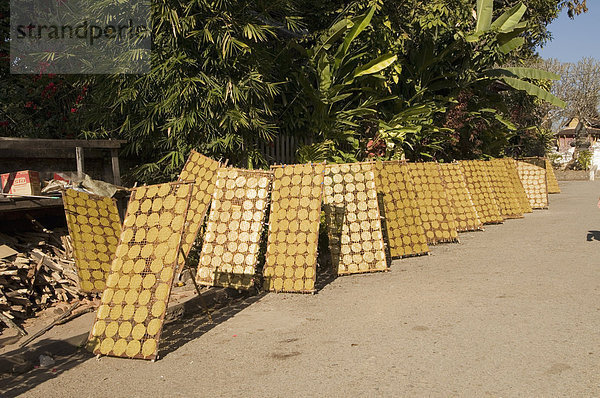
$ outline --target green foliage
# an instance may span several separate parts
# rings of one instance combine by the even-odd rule
[[[477,30],[467,37],[467,41],[479,41],[484,33],[495,31],[494,38],[498,47],[490,49],[505,55],[521,46],[523,42],[519,37],[526,25],[520,21],[527,9],[521,2],[505,12],[492,23],[490,24],[493,0],[478,0]],[[564,108],[566,103],[542,88],[522,79],[545,80],[558,80],[561,76],[539,69],[516,67],[496,68],[485,69],[482,75],[494,79],[499,79],[516,90],[524,91],[553,105]]]
[[[508,154],[517,157],[544,157],[548,155],[554,143],[554,136],[551,130],[539,127],[531,127],[521,131],[519,135],[514,137],[513,143],[507,147]]]
[[[313,144],[302,146],[297,152],[298,161],[350,162],[370,157],[446,160],[538,151],[546,146],[546,130],[539,129],[542,117],[536,110],[542,100],[559,107],[562,101],[548,93],[549,82],[558,76],[522,66],[537,46],[549,38],[546,26],[568,2],[555,0],[539,0],[525,4],[515,0],[428,0],[356,0],[349,2],[337,0],[256,1],[244,0],[153,0],[152,69],[148,75],[97,75],[64,81],[64,93],[46,105],[58,120],[31,113],[24,107],[30,96],[40,92],[50,81],[8,76],[7,62],[2,64],[0,122],[7,120],[11,129],[2,133],[22,136],[41,131],[57,136],[71,135],[92,138],[125,138],[128,142],[125,153],[135,165],[128,173],[131,180],[152,182],[172,180],[178,173],[191,147],[215,158],[228,159],[231,165],[253,168],[266,166],[270,161],[260,149],[281,133],[302,137]],[[2,41],[0,49],[7,49],[8,40]],[[79,99],[84,86],[89,90]],[[580,3],[571,5],[575,13]]]
[[[328,160],[339,163],[357,161],[360,157],[360,141],[364,134],[373,129],[377,129],[380,115],[377,106],[396,97],[386,95],[382,82],[385,78],[381,73],[393,65],[397,58],[394,54],[386,53],[369,60],[370,55],[365,47],[359,47],[353,44],[362,32],[369,26],[375,12],[373,5],[365,14],[353,19],[344,19],[333,26],[316,44],[313,48],[307,50],[309,61],[296,76],[302,87],[302,97],[298,103],[305,115],[312,115],[306,126],[309,134],[317,139],[317,143],[299,148],[298,157],[301,162]]]
[[[575,16],[580,14],[588,11],[587,4],[586,0],[567,0],[561,2],[561,7],[567,7],[569,16],[572,20]]]
[[[279,68],[289,61],[277,56],[285,48],[280,36],[295,34],[301,27],[287,1],[256,2],[252,1],[199,1],[155,0],[153,8],[153,44],[151,73],[140,76],[93,76],[89,82],[95,87],[92,104],[87,115],[90,125],[85,136],[94,137],[114,136],[125,137],[128,141],[127,154],[139,160],[139,165],[133,172],[133,178],[143,181],[172,180],[179,171],[190,149],[196,148],[210,156],[229,159],[230,164],[252,168],[267,164],[267,160],[258,149],[259,142],[269,143],[278,132],[275,104],[279,97],[283,81],[276,77]],[[107,121],[106,114],[113,116]]]
[[[518,90],[524,91],[531,95],[539,98],[555,106],[564,107],[565,105],[564,101],[561,100],[551,94],[547,91],[532,83],[515,78],[503,76],[500,79],[507,84],[512,87]]]
[[[475,31],[477,33],[482,33],[488,31],[490,28],[492,20],[493,8],[493,0],[477,0],[477,19]]]
[[[438,18],[447,22],[435,26],[435,33],[422,29],[427,16],[418,16],[416,27],[408,32],[410,39],[403,44],[405,56],[399,58],[402,67],[397,88],[401,91],[400,99],[404,99],[404,105],[408,107],[425,105],[433,111],[433,123],[426,119],[418,122],[423,127],[414,140],[408,138],[404,150],[410,159],[426,159],[431,157],[445,159],[479,157],[483,155],[501,155],[516,133],[517,126],[511,121],[511,112],[507,104],[511,96],[520,91],[556,105],[562,105],[562,101],[552,95],[543,88],[545,80],[557,79],[556,75],[535,69],[519,67],[498,67],[511,61],[524,42],[522,35],[527,29],[528,21],[523,22],[522,18],[526,13],[526,7],[520,3],[514,4],[493,19],[493,1],[483,0],[477,3],[478,9],[477,20],[474,27],[464,22],[469,10],[458,6],[449,10],[449,2],[433,2],[427,12],[439,14]],[[413,149],[416,143],[418,150]]]
[[[0,136],[8,136],[50,138],[73,137],[74,133],[81,123],[80,108],[84,106],[87,100],[87,86],[78,83],[72,78],[42,73],[48,64],[39,63],[39,74],[10,74],[10,43],[9,2],[0,2]]]
[[[9,75],[3,66],[0,70],[0,97],[11,99],[0,102],[0,136],[10,136],[48,138],[76,138],[74,133],[81,125],[80,108],[87,103],[87,87],[73,82],[68,78],[52,75]]]
[[[589,170],[591,166],[592,156],[592,152],[588,150],[580,150],[577,154],[576,165],[577,169],[582,170]]]
[[[100,103],[113,91],[127,95],[110,109],[121,113],[123,120],[114,130],[133,141],[130,153],[141,156],[159,148],[161,158],[153,154],[136,171],[136,178],[146,180],[160,172],[163,178],[172,178],[192,146],[215,156],[224,156],[234,164],[249,167],[261,166],[267,162],[257,148],[256,141],[269,142],[278,132],[309,137],[313,144],[298,148],[298,161],[350,162],[373,156],[417,159],[475,157],[485,154],[500,154],[516,132],[504,100],[515,88],[558,105],[558,100],[537,85],[539,79],[551,79],[555,76],[524,68],[498,68],[525,44],[522,35],[529,29],[522,19],[527,10],[521,3],[511,4],[495,20],[493,3],[489,0],[478,1],[478,21],[472,23],[470,3],[459,0],[436,0],[429,2],[355,1],[340,9],[336,2],[299,2],[296,9],[304,18],[308,30],[291,37],[276,28],[284,25],[280,16],[296,11],[283,2],[275,3],[269,10],[261,9],[260,2],[248,13],[234,11],[248,8],[239,1],[219,2],[208,8],[189,6],[174,20],[171,1],[162,0],[155,16],[163,28],[154,33],[156,46],[163,49],[152,62],[157,65],[152,74],[132,82],[111,78]],[[383,151],[369,149],[379,142],[383,144]],[[108,133],[104,123],[95,133]],[[297,24],[291,31],[300,32],[301,25]],[[164,87],[159,95],[153,87]]]

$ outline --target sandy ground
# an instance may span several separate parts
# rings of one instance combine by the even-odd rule
[[[38,369],[15,378],[0,388],[4,396],[65,397],[324,396],[600,396],[600,210],[595,206],[600,190],[599,182],[562,182],[563,194],[551,196],[550,211],[536,211],[519,220],[509,220],[502,225],[487,227],[485,232],[461,234],[461,243],[435,246],[431,256],[395,261],[389,273],[341,277],[328,284],[316,295],[269,294],[236,303],[217,315],[215,324],[207,324],[202,317],[195,317],[169,326],[160,358],[156,363],[112,358],[96,360],[83,352],[58,361],[54,372]]]

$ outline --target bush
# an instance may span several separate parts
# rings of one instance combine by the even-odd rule
[[[587,150],[578,151],[576,165],[577,169],[582,170],[589,170],[591,165],[592,155],[591,151]]]

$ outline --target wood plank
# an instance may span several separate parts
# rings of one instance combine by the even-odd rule
[[[292,163],[296,163],[297,162],[296,155],[297,144],[295,136],[290,136],[290,143],[291,141],[290,150],[290,160]]]
[[[114,148],[111,151],[112,172],[113,176],[113,183],[118,186],[122,185],[121,184],[120,168],[119,163],[118,149]]]
[[[84,173],[84,157],[83,148],[81,147],[76,147],[76,155],[77,171],[78,177],[82,178]]]
[[[48,207],[62,207],[63,203],[61,198],[50,198],[46,199],[16,199],[8,201],[0,201],[0,212],[20,211],[23,210],[36,209]]]
[[[279,134],[277,138],[278,140],[278,151],[276,151],[276,161],[281,164],[286,164],[284,156],[283,158],[284,146],[284,141],[280,135]]]
[[[270,164],[273,164],[274,160],[274,155],[275,139],[272,139],[274,140],[270,143],[273,145],[270,145],[266,146],[266,150],[268,151],[268,160]]]
[[[74,148],[78,147],[87,148],[104,148],[108,149],[113,148],[119,148],[128,141],[122,140],[94,140],[56,139],[38,139],[24,138],[4,137],[0,137],[0,149],[36,148]]]
[[[4,160],[17,158],[28,159],[75,159],[75,151],[71,148],[16,148],[12,149],[0,148],[0,159]],[[85,150],[86,158],[95,158],[93,159],[103,158],[106,156],[105,149],[89,148]]]

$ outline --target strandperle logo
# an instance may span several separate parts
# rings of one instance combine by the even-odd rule
[[[128,24],[115,26],[111,25],[100,26],[84,21],[76,26],[68,25],[56,26],[58,25],[38,25],[31,23],[24,25],[18,25],[16,28],[17,32],[16,39],[35,39],[60,40],[77,38],[78,39],[83,39],[88,43],[92,45],[102,39],[117,39],[124,40],[139,37],[149,29],[144,25],[134,25],[133,20],[129,19]]]
[[[141,74],[150,72],[151,33],[150,0],[120,0],[116,2],[99,2],[95,0],[11,0],[10,64],[12,73],[21,74]]]

